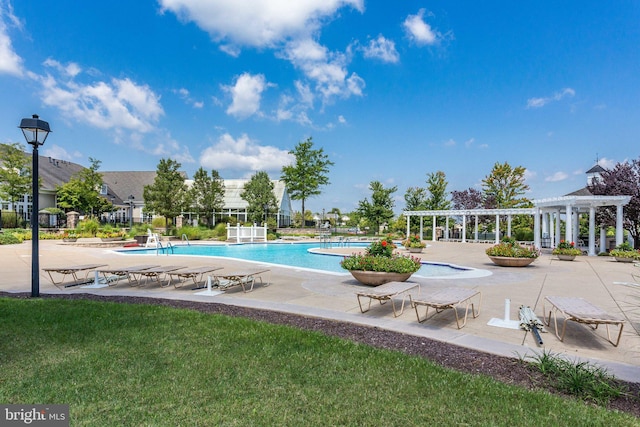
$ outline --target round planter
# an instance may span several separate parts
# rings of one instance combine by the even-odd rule
[[[523,267],[527,266],[537,259],[535,258],[525,258],[507,257],[493,256],[489,256],[492,262],[493,262],[497,265],[507,267]]]
[[[416,247],[410,247],[408,248],[407,248],[410,253],[422,253],[423,249],[424,248]]]
[[[634,258],[620,257],[615,257],[616,261],[618,262],[627,263],[631,263],[635,261],[635,259]]]
[[[76,242],[77,240],[77,238],[63,238],[63,242]]]
[[[572,261],[574,260],[576,256],[574,255],[561,254],[557,254],[557,256],[559,260],[568,261]]]
[[[362,283],[366,285],[376,286],[384,284],[390,282],[394,281],[398,281],[402,282],[407,280],[413,273],[404,273],[382,272],[369,271],[357,270],[350,270],[350,272],[355,279]]]
[[[109,242],[120,241],[124,239],[121,237],[112,237],[110,238],[101,238],[101,241],[104,242]]]

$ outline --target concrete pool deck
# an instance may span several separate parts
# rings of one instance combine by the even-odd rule
[[[133,256],[116,253],[110,248],[93,248],[70,245],[55,241],[40,241],[40,293],[86,293],[150,297],[211,302],[273,310],[374,326],[411,335],[422,336],[470,348],[511,357],[520,357],[544,350],[597,364],[606,368],[617,377],[629,381],[640,382],[640,287],[640,268],[631,263],[620,263],[609,257],[579,257],[571,262],[557,260],[555,256],[544,254],[531,265],[524,268],[495,267],[485,254],[485,249],[492,245],[476,243],[432,242],[422,255],[423,260],[451,264],[485,270],[491,273],[480,277],[422,278],[413,276],[410,280],[420,284],[423,292],[452,286],[476,289],[482,291],[482,304],[479,318],[470,318],[463,330],[457,330],[454,313],[450,309],[421,324],[417,322],[414,310],[409,307],[396,319],[389,304],[381,305],[374,301],[369,312],[361,313],[355,293],[363,287],[348,274],[335,274],[269,265],[271,286],[256,285],[253,292],[243,293],[241,288],[236,287],[214,296],[197,295],[188,285],[177,289],[152,283],[144,287],[131,287],[125,279],[115,286],[96,289],[73,287],[61,290],[54,286],[42,269],[83,264],[106,264],[110,268],[144,264],[197,266],[214,265],[229,271],[264,264],[225,259],[188,256],[140,255]],[[539,346],[532,335],[522,330],[492,326],[488,324],[492,319],[503,320],[505,316],[505,300],[510,299],[510,320],[518,320],[519,305],[530,306],[542,321],[542,300],[548,295],[582,297],[613,315],[626,319],[620,345],[615,347],[607,341],[604,325],[594,331],[587,326],[570,322],[563,343],[556,337],[552,327],[542,334],[543,345]],[[18,245],[0,245],[0,292],[31,292],[31,243],[26,242]],[[348,255],[362,248],[341,248],[331,250]]]

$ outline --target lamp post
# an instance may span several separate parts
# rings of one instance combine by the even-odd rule
[[[39,201],[39,192],[38,147],[43,145],[48,135],[51,131],[48,122],[39,120],[39,116],[34,114],[31,118],[26,118],[22,119],[19,127],[22,131],[27,143],[33,146],[32,159],[32,211],[31,216],[32,238],[32,297],[39,297],[39,225],[38,221]]]
[[[133,200],[136,198],[132,195],[131,194],[128,198],[128,202],[130,207],[130,216],[129,220],[130,228],[129,226],[130,232],[132,229],[132,220],[133,212],[132,208],[133,204]]]

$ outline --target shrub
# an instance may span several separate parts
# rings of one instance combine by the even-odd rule
[[[23,242],[22,241],[21,235],[17,235],[12,233],[3,233],[5,234],[0,234],[0,245],[18,244]]]
[[[217,223],[213,230],[213,235],[217,238],[222,240],[226,240],[227,236],[227,232],[226,225],[225,223]]]
[[[167,223],[164,217],[159,216],[154,218],[153,219],[151,224],[153,228],[158,228],[165,229]],[[172,224],[171,220],[168,220],[168,221],[169,226],[173,225]]]
[[[2,210],[1,214],[2,222],[0,225],[0,227],[5,228],[17,228],[18,226],[18,218],[15,212],[13,211],[6,210]]]
[[[82,235],[85,235],[89,237],[95,237],[100,227],[100,224],[98,220],[94,218],[91,218],[80,221],[78,225],[78,228]]]
[[[520,258],[536,258],[540,255],[540,251],[533,247],[526,247],[519,244],[513,238],[505,237],[500,244],[492,246],[485,251],[488,256],[513,257]]]

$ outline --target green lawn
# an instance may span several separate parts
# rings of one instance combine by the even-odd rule
[[[133,305],[73,300],[0,298],[0,403],[58,403],[70,405],[71,425],[110,426],[246,425],[391,426],[428,425],[432,423],[452,425],[573,425],[577,426],[606,425],[625,426],[638,425],[638,419],[575,401],[504,385],[489,378],[448,371],[420,358],[377,349],[317,333],[242,319],[149,305]]]

